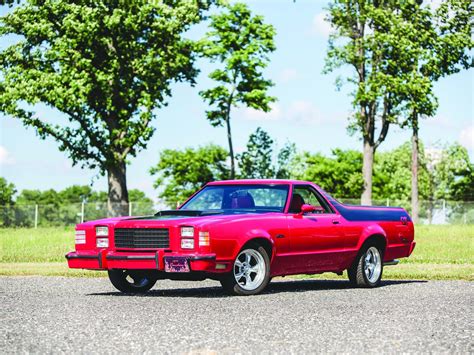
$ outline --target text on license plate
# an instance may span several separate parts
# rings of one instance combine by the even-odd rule
[[[190,272],[189,264],[188,262],[188,258],[184,257],[166,257],[164,258],[165,266],[165,272]]]

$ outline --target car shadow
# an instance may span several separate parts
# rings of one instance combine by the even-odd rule
[[[334,290],[355,289],[348,281],[344,280],[283,280],[279,279],[271,282],[261,295],[315,291]],[[233,297],[225,293],[221,287],[206,287],[196,288],[191,288],[153,289],[144,294],[113,292],[103,292],[86,294],[89,296],[105,296],[128,297],[152,297],[203,298],[218,298]],[[381,282],[380,287],[386,287],[403,284],[416,283],[426,283],[426,280],[386,280]]]

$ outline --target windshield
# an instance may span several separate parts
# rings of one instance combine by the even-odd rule
[[[207,186],[198,193],[180,208],[180,210],[194,210],[207,211],[212,210],[226,212],[283,212],[288,195],[289,185],[253,185],[223,185]]]

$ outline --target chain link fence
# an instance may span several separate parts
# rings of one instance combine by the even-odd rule
[[[0,206],[0,227],[31,227],[68,226],[83,222],[107,217],[108,206],[107,203],[76,203],[78,204],[56,205],[26,205],[18,204],[10,206]],[[436,201],[420,201],[420,224],[474,224],[474,201],[452,201],[438,200]],[[157,211],[171,208],[163,203],[145,203],[131,202],[128,206],[128,215],[133,216],[143,216],[155,214]],[[410,201],[401,201],[386,199],[384,200],[373,200],[373,206],[399,206],[407,209],[409,213],[411,209]],[[341,198],[340,201],[347,204],[360,204],[360,199],[349,199]]]
[[[40,204],[32,205],[28,204],[17,204],[10,206],[0,206],[0,227],[35,227],[62,226],[74,225],[81,222],[105,218],[108,216],[108,203],[77,203],[75,204],[42,205]],[[132,216],[139,216],[154,215],[157,211],[168,208],[163,204],[130,202],[125,210],[128,211],[127,215]],[[118,204],[117,207],[123,207]]]

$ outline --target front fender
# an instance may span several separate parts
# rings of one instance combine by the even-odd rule
[[[241,251],[246,244],[254,240],[265,240],[271,248],[271,255],[269,255],[271,261],[273,259],[274,251],[274,241],[268,231],[261,229],[251,229],[245,233],[243,237],[239,240],[238,247],[234,252],[233,258],[235,259],[240,251]]]

